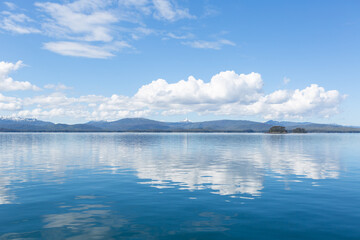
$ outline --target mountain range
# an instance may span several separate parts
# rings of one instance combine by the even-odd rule
[[[307,122],[270,121],[264,122],[259,122],[243,120],[222,120],[198,122],[166,122],[158,121],[142,118],[126,118],[115,121],[93,121],[82,124],[57,124],[50,122],[33,119],[9,118],[0,118],[0,132],[267,132],[273,126],[283,126],[290,132],[296,128],[303,128],[308,132],[347,132],[351,133],[356,132],[360,133],[360,127],[345,126],[334,124],[322,124]]]

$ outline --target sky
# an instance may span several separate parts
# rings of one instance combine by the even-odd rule
[[[78,123],[103,120],[110,121],[128,117],[142,117],[164,121],[180,121],[187,118],[194,122],[221,119],[235,119],[261,121],[273,120],[306,121],[360,126],[360,80],[360,2],[348,0],[288,1],[196,0],[45,0],[0,0],[0,116],[30,118],[63,123]]]

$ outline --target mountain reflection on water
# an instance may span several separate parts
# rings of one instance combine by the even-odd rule
[[[0,134],[0,151],[1,155],[0,168],[0,204],[17,203],[17,197],[12,189],[17,184],[32,181],[52,182],[60,184],[65,181],[69,171],[81,169],[92,169],[100,173],[109,171],[114,174],[128,173],[133,174],[138,178],[137,183],[157,188],[174,188],[191,191],[209,189],[214,194],[250,197],[260,197],[263,191],[265,178],[270,177],[284,182],[284,188],[289,188],[290,182],[299,182],[305,179],[313,179],[316,187],[316,180],[323,179],[335,179],[339,177],[341,166],[339,159],[338,135],[315,134],[299,135],[234,134],[140,134],[120,133],[98,134],[72,133],[40,134],[23,133],[19,134]],[[52,219],[50,214],[46,219]]]

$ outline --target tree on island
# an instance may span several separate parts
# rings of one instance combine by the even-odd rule
[[[285,127],[281,126],[274,126],[270,128],[268,132],[268,133],[281,134],[287,133],[287,129],[286,131]]]
[[[303,128],[296,128],[292,130],[292,133],[307,133],[307,131]]]

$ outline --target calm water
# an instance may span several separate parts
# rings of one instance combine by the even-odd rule
[[[0,134],[0,239],[360,239],[360,134],[316,134],[294,135],[238,134],[76,134],[69,133],[50,134]]]

